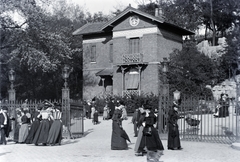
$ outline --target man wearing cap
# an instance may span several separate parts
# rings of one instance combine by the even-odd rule
[[[9,128],[10,124],[10,120],[7,114],[7,112],[8,108],[5,106],[3,106],[0,111],[0,131],[1,135],[0,144],[5,144],[5,145],[7,144],[6,137],[10,136],[9,135],[10,129],[9,130],[10,126]]]

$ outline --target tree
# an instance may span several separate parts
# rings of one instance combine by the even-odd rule
[[[8,63],[8,67],[2,69],[1,77],[3,74],[7,80],[7,72],[10,66],[14,68],[17,75],[17,79],[15,83],[19,98],[32,98],[36,99],[53,98],[60,98],[62,84],[61,71],[63,64],[67,63],[74,67],[75,67],[74,75],[69,78],[75,81],[69,86],[74,88],[73,92],[77,93],[75,96],[81,97],[81,88],[80,90],[82,77],[81,74],[81,42],[78,41],[71,35],[73,31],[74,23],[78,25],[85,21],[75,19],[71,20],[64,15],[60,16],[57,14],[47,12],[36,3],[29,3],[29,1],[22,0],[20,1],[8,1],[10,2],[3,1],[1,4],[2,12],[0,19],[3,20],[1,26],[1,62],[5,62]],[[10,15],[15,11],[20,15],[23,23],[15,22]]]
[[[222,69],[212,60],[207,56],[206,56],[198,51],[194,42],[189,41],[185,43],[182,50],[175,50],[172,54],[171,52],[170,57],[169,80],[169,84],[172,85],[172,88],[180,90],[184,93],[195,94],[203,94],[207,93],[206,85],[211,85],[213,80],[217,80],[222,77]]]
[[[228,46],[226,52],[221,58],[222,61],[221,64],[222,67],[225,67],[226,71],[226,73],[228,73],[227,69],[231,71],[231,74],[229,75],[234,76],[235,74],[239,74],[240,60],[240,26],[238,21],[238,24],[235,25],[232,30],[227,37],[227,42]]]
[[[210,29],[212,32],[212,45],[216,45],[216,42],[215,42],[217,34],[221,34],[221,36],[224,36],[227,29],[228,29],[234,24],[238,18],[239,21],[239,16],[236,14],[239,13],[239,5],[237,1],[233,0],[211,0],[209,1],[203,1],[200,3],[200,7],[202,14],[203,19],[203,23],[205,26],[206,27],[205,36],[206,38],[207,30],[208,29]]]

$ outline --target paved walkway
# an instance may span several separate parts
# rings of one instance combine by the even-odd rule
[[[137,137],[133,137],[133,124],[129,122],[131,122],[131,118],[123,122],[123,127],[126,131],[131,139],[132,143],[129,143],[129,149],[120,151],[110,149],[111,139],[111,132],[112,120],[105,121],[104,122],[100,116],[100,121],[101,123],[97,125],[93,125],[90,120],[86,119],[84,125],[85,135],[81,138],[68,140],[64,139],[61,146],[40,146],[21,144],[17,144],[10,142],[6,145],[0,145],[0,162],[146,162],[146,156],[140,157],[135,156],[133,151],[136,138]],[[182,141],[182,146],[184,149],[180,151],[167,150],[167,140],[162,140],[163,144],[165,148],[164,155],[160,159],[160,161],[169,162],[234,162],[239,161],[240,157],[240,151],[234,149],[229,145],[224,144],[193,142]]]

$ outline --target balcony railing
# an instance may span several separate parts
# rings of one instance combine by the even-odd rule
[[[143,54],[139,53],[135,53],[133,54],[125,54],[122,56],[123,62],[124,63],[136,63],[143,62]]]
[[[133,95],[135,96],[136,95],[140,95],[140,92],[142,91],[138,90],[124,90],[123,92],[123,96],[125,96],[129,97]]]

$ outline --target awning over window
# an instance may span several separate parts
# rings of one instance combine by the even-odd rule
[[[107,69],[103,69],[96,73],[95,75],[98,76],[113,76],[113,69],[105,68]]]
[[[138,89],[139,81],[139,74],[129,74],[126,86],[127,89]]]

